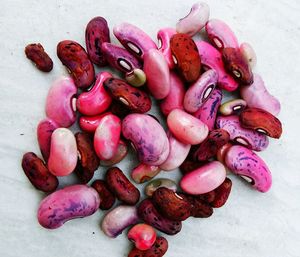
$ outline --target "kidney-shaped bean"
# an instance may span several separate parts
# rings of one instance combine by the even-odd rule
[[[36,66],[38,69],[44,72],[50,72],[53,68],[53,61],[45,51],[43,47],[40,43],[36,44],[34,43],[26,46],[25,51],[26,57],[32,61]]]
[[[246,108],[247,104],[247,102],[242,99],[234,99],[229,101],[228,101],[224,103],[220,106],[219,111],[222,115],[226,116],[235,114],[238,115]]]
[[[93,116],[81,116],[79,119],[79,125],[82,131],[89,133],[93,133],[95,132],[97,128],[100,123],[101,119],[107,115],[107,114],[111,114],[110,112],[106,112],[104,113],[99,115]]]
[[[114,204],[116,199],[114,195],[112,193],[108,188],[106,181],[102,180],[95,180],[91,185],[98,193],[101,200],[100,206],[99,208],[103,210],[107,210],[111,208]]]
[[[117,151],[116,153],[111,159],[107,160],[101,160],[100,163],[101,166],[112,166],[122,161],[126,156],[128,152],[128,150],[127,143],[124,141],[120,139],[118,145]]]

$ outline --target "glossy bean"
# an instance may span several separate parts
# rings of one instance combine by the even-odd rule
[[[214,199],[210,204],[213,208],[219,208],[223,206],[227,201],[231,191],[232,185],[232,181],[227,177],[221,185],[214,190],[215,194]]]
[[[82,131],[89,133],[94,133],[99,125],[102,118],[109,114],[112,114],[109,112],[107,112],[102,114],[94,116],[81,116],[79,119],[79,125]]]
[[[134,168],[131,172],[131,178],[138,184],[146,182],[150,180],[157,175],[158,175],[161,170],[158,166],[149,165],[142,163],[139,164],[139,165]]]
[[[126,142],[120,139],[118,145],[116,154],[110,159],[108,160],[101,160],[100,163],[101,166],[112,166],[122,161],[126,156],[128,152],[128,148]]]
[[[42,45],[39,43],[35,44],[34,42],[34,44],[30,44],[25,47],[25,53],[26,57],[32,61],[38,69],[44,72],[50,72],[53,68],[53,61],[45,51]]]
[[[175,182],[169,179],[163,178],[159,178],[161,179],[156,179],[151,181],[146,185],[145,190],[145,194],[150,197],[152,197],[153,193],[159,188],[164,187],[169,189],[175,192],[177,191],[177,186]]]
[[[128,257],[162,257],[167,251],[168,247],[168,243],[166,239],[162,237],[158,237],[155,242],[153,246],[149,249],[145,251],[142,251],[138,249],[135,247],[132,249],[128,255]]]
[[[139,87],[143,86],[146,82],[146,75],[142,69],[133,69],[131,72],[127,73],[126,72],[125,78],[127,82],[131,85],[135,87]]]
[[[105,180],[95,180],[91,185],[98,193],[101,200],[101,202],[99,208],[103,210],[107,210],[111,208],[114,205],[116,197],[115,199],[115,197],[109,189]]]
[[[220,147],[217,152],[216,156],[217,160],[225,165],[225,157],[227,153],[228,149],[233,145],[229,142],[228,143]]]
[[[170,46],[170,43],[171,37],[177,33],[175,29],[171,28],[162,28],[164,29],[160,29],[157,34],[158,44],[158,49],[163,55],[167,63],[170,70],[175,68],[175,64],[173,58],[172,59],[172,54]]]
[[[226,116],[233,115],[238,115],[246,108],[247,104],[247,102],[242,99],[232,99],[234,100],[230,100],[224,103],[219,107],[219,111],[222,115]]]
[[[150,226],[147,224],[136,224],[138,225],[134,225],[128,232],[128,239],[133,242],[136,248],[143,251],[150,249],[155,242],[156,240],[156,233],[154,229]]]
[[[246,60],[247,60],[249,65],[252,69],[256,66],[257,60],[256,54],[252,46],[248,43],[245,42],[241,44],[239,50],[240,48],[241,53]]]

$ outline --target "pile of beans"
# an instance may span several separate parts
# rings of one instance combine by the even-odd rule
[[[55,230],[69,220],[94,214],[99,209],[110,210],[118,199],[121,204],[107,212],[101,223],[102,230],[108,237],[115,238],[129,227],[128,238],[134,245],[128,256],[163,256],[168,249],[168,241],[157,234],[156,230],[171,236],[180,232],[183,221],[190,217],[205,218],[213,215],[213,209],[224,205],[230,194],[232,183],[226,176],[226,168],[245,179],[258,191],[267,193],[272,183],[272,177],[266,163],[253,152],[267,149],[269,138],[280,138],[282,131],[281,122],[275,117],[280,111],[280,102],[268,92],[261,77],[252,73],[256,60],[255,52],[248,43],[240,44],[229,26],[221,20],[209,19],[209,6],[200,2],[193,5],[189,14],[177,23],[176,28],[162,28],[157,33],[159,46],[141,29],[129,23],[123,23],[113,28],[113,33],[122,46],[110,43],[110,31],[106,20],[102,17],[94,17],[86,26],[86,49],[75,41],[67,40],[59,42],[57,46],[57,55],[71,75],[58,78],[51,86],[46,101],[46,118],[40,121],[37,128],[37,137],[43,159],[31,152],[24,154],[22,161],[23,170],[34,187],[49,194],[40,203],[37,216],[42,227]],[[136,184],[152,180],[145,187],[146,199],[140,201],[140,192],[116,165],[122,161],[127,154],[131,142],[140,164],[131,171],[131,178]],[[53,62],[40,44],[30,44],[25,49],[26,56],[35,63],[37,68],[45,72],[51,71]],[[178,184],[169,179],[153,179],[161,170],[171,171],[179,167],[183,175]],[[76,172],[81,184],[72,185],[56,191],[59,181],[57,177],[65,176]],[[155,99],[166,119],[168,131],[164,130],[157,118],[148,114]],[[95,75],[94,64],[100,67],[110,66],[124,74],[122,80],[106,70]],[[104,180],[94,180],[90,186],[85,185],[91,181],[99,165],[108,167]],[[239,91],[241,97],[221,104],[223,91]],[[78,122],[82,131],[75,134],[67,128],[76,123],[76,112],[81,113]],[[210,41],[194,41],[192,37],[204,29]]]

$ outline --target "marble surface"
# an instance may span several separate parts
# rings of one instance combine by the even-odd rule
[[[141,27],[155,39],[158,28],[176,25],[177,19],[186,15],[194,1],[166,0],[141,1],[135,0],[118,1],[88,0],[75,1],[59,0],[12,0],[8,1],[2,0],[0,11],[0,75],[0,136],[0,257],[7,257],[93,257],[106,256],[115,257],[126,256],[130,245],[124,234],[113,241],[101,232],[99,225],[103,215],[101,211],[88,218],[71,221],[59,229],[50,231],[42,228],[37,222],[36,213],[40,200],[45,196],[33,188],[25,176],[20,166],[22,155],[29,150],[39,153],[35,132],[38,121],[44,117],[44,107],[46,95],[52,81],[62,74],[66,74],[65,70],[56,56],[56,44],[62,39],[73,39],[83,44],[85,24],[94,16],[105,16],[111,27],[124,21],[130,22]],[[200,256],[205,257],[296,257],[300,255],[300,190],[299,145],[300,89],[299,85],[300,49],[300,24],[299,20],[300,2],[296,0],[264,1],[252,0],[243,1],[231,0],[224,1],[212,0],[208,2],[211,8],[211,17],[223,19],[232,27],[240,41],[250,42],[257,52],[258,64],[254,71],[262,75],[270,92],[280,99],[283,108],[279,116],[283,124],[284,134],[280,140],[271,140],[269,148],[258,154],[268,163],[273,175],[273,187],[266,195],[255,191],[239,178],[229,175],[233,182],[233,189],[229,200],[225,207],[216,210],[210,219],[190,219],[184,223],[181,233],[173,237],[166,236],[170,243],[167,257]],[[54,69],[48,75],[38,71],[24,56],[24,47],[30,42],[41,42],[54,61]],[[131,154],[120,166],[127,174],[136,163],[135,156]],[[179,171],[168,173],[161,173],[160,177],[179,178]],[[61,187],[76,181],[73,176],[61,180]],[[102,178],[105,169],[101,168],[95,173],[95,178]],[[73,132],[78,129],[74,125]],[[117,42],[113,36],[112,41]],[[152,113],[156,113],[155,107]]]

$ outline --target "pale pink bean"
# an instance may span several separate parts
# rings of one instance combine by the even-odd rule
[[[171,37],[177,33],[175,29],[171,28],[162,28],[164,29],[160,29],[157,34],[158,43],[159,47],[158,48],[160,52],[164,55],[165,59],[166,60],[169,67],[169,69],[174,69],[175,67],[174,59],[173,59],[171,51],[170,44]]]
[[[279,100],[269,93],[266,88],[264,82],[261,77],[261,76],[257,74],[252,74],[255,76],[253,77],[254,81],[253,84],[249,86],[242,86],[240,89],[241,96],[247,103],[248,107],[253,107],[262,109],[276,116],[279,114],[281,107]]]
[[[121,120],[115,115],[111,114],[107,114],[101,119],[99,124],[95,132],[94,139],[94,146],[96,153],[98,156],[100,160],[108,160],[112,158],[116,153],[118,148],[118,144],[120,139],[121,129]]]
[[[217,48],[221,50],[221,49],[230,47],[233,48],[239,48],[238,41],[235,35],[229,26],[224,22],[220,20],[216,19],[210,19],[206,24],[206,31],[210,40],[212,41]]]
[[[72,78],[70,77],[61,77],[54,82],[49,91],[47,96],[46,103],[46,115],[57,123],[61,127],[69,127],[76,121],[76,117],[74,104],[75,96],[77,92],[77,88]]]
[[[144,164],[145,163],[141,163],[133,169],[131,173],[131,178],[138,184],[146,182],[150,180],[154,177],[160,173],[161,169],[157,166]]]
[[[75,137],[72,132],[68,129],[64,128],[58,128],[52,133],[51,140],[50,155],[48,161],[48,168],[51,173],[56,176],[66,176],[73,172],[77,164],[77,160],[78,158],[76,141]]]
[[[169,93],[170,89],[170,74],[168,65],[163,55],[160,51],[155,49],[150,49],[144,56],[144,71],[146,75],[147,79],[147,85],[152,95],[157,99],[162,99],[166,97]]]
[[[189,87],[185,95],[184,100],[184,109],[188,112],[193,113],[197,111],[201,106],[204,102],[208,100],[215,87],[218,80],[218,75],[216,71],[212,69],[210,69],[201,75],[197,81],[192,85]]]
[[[196,2],[192,7],[189,14],[185,17],[179,20],[179,21],[176,25],[176,29],[178,33],[183,33],[187,34],[192,37],[193,36],[203,28],[207,22],[209,18],[210,11],[209,7],[206,3],[202,2]]]
[[[212,69],[216,70],[218,74],[218,86],[222,89],[229,91],[233,91],[237,89],[238,88],[238,84],[229,73],[226,72],[222,59],[222,55],[218,50],[208,43],[204,41],[195,41],[197,47],[201,58],[201,62],[203,66]]]
[[[159,168],[166,171],[170,171],[175,169],[177,168],[183,163],[187,156],[190,150],[191,146],[190,144],[185,144],[179,141],[169,132],[167,133],[168,137],[170,146],[170,151],[167,159],[164,163],[159,166]]]
[[[126,142],[120,139],[118,145],[117,151],[115,155],[111,159],[107,160],[101,160],[100,163],[101,166],[112,166],[122,161],[126,156],[128,152],[128,148]]]
[[[163,114],[166,116],[174,109],[183,109],[183,101],[185,93],[185,88],[184,84],[180,78],[175,72],[171,71],[170,74],[170,91],[167,97],[162,100],[160,104],[160,108]]]
[[[78,111],[82,114],[84,115],[93,116],[102,113],[107,110],[110,105],[112,101],[112,100],[111,96],[107,93],[103,86],[103,82],[108,78],[112,78],[112,74],[108,72],[101,72],[97,74],[95,83],[91,90],[87,92],[83,92],[78,98],[76,103]]]
[[[209,131],[207,125],[202,122],[202,121],[187,113],[182,110],[178,109],[173,109],[175,110],[171,111],[167,118],[167,121],[168,127],[174,136],[180,141],[186,144],[189,144],[194,145],[199,144],[204,141],[207,136]]]
[[[226,177],[226,170],[223,164],[217,161],[214,161],[206,164],[195,170],[190,172],[183,177],[180,182],[180,185],[183,191],[189,194],[195,195],[202,194],[209,192],[215,189],[223,183]]]
[[[240,51],[246,60],[248,60],[248,64],[250,65],[251,69],[252,69],[256,66],[257,60],[256,54],[254,50],[250,44],[245,42],[240,45]]]
[[[59,127],[57,123],[51,119],[50,118],[46,118],[39,122],[37,129],[37,136],[39,145],[41,152],[42,155],[45,161],[46,162],[47,162],[50,154],[51,138],[53,131]]]
[[[101,119],[108,114],[111,114],[111,112],[107,112],[102,114],[94,116],[81,116],[79,119],[79,125],[82,131],[89,133],[93,133],[95,132],[97,128],[100,123]]]

